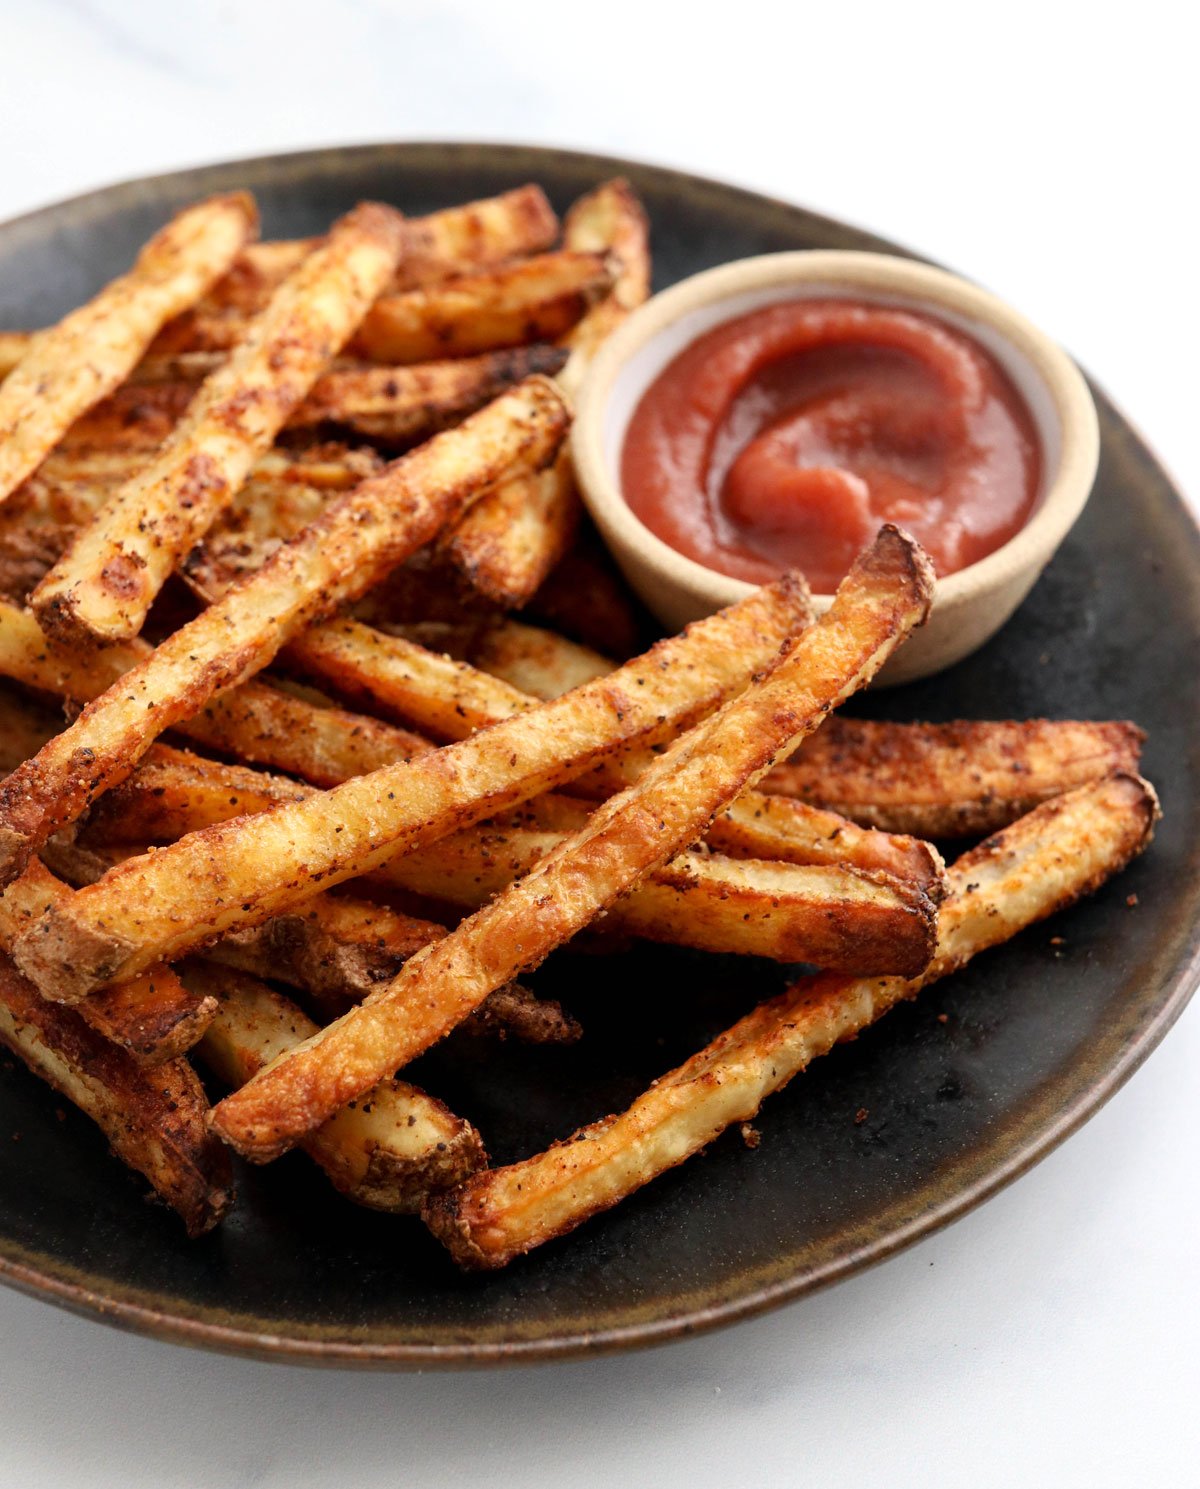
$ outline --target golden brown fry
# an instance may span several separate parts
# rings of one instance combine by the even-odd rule
[[[410,444],[454,423],[533,373],[553,375],[561,369],[567,353],[551,345],[539,344],[460,358],[394,367],[376,366],[336,369],[322,374],[285,422],[288,429],[309,429],[322,424],[337,424],[379,441]],[[132,453],[154,450],[168,438],[199,394],[198,383],[159,377],[156,381],[125,384],[74,425],[62,447],[69,452],[128,450]],[[191,365],[203,365],[195,354]],[[162,371],[161,361],[152,370]]]
[[[938,952],[926,970],[916,978],[852,979],[828,973],[803,979],[778,998],[765,1003],[678,1068],[663,1076],[625,1112],[586,1126],[569,1139],[528,1160],[481,1174],[426,1205],[424,1218],[461,1266],[495,1269],[604,1210],[700,1150],[732,1124],[752,1120],[763,1100],[839,1042],[854,1037],[896,1004],[1033,923],[1094,890],[1149,844],[1158,811],[1153,789],[1135,776],[1119,775],[1048,802],[954,864],[949,871],[949,894],[941,912]]]
[[[409,961],[396,979],[223,1101],[212,1113],[213,1127],[241,1153],[263,1162],[279,1154],[339,1107],[428,1048],[470,1013],[494,987],[540,962],[652,871],[698,838],[715,815],[857,687],[864,685],[928,612],[935,580],[924,551],[896,529],[887,526],[852,568],[825,617],[799,635],[774,670],[674,744],[630,789],[598,807],[584,828],[567,838],[523,877],[445,938]]]
[[[1048,798],[1116,771],[1136,771],[1144,735],[1133,723],[1031,720],[1018,722],[959,721],[943,724],[898,724],[834,718],[764,782],[764,790],[815,802],[869,826],[928,837],[970,836],[997,830]]]
[[[248,193],[214,197],[181,212],[145,245],[130,271],[109,283],[98,295],[54,326],[35,337],[0,388],[0,502],[39,465],[73,421],[125,379],[164,323],[198,299],[222,274],[257,227],[257,211]]]
[[[0,884],[12,878],[51,834],[73,821],[104,790],[127,773],[157,735],[180,720],[194,716],[212,696],[260,670],[295,633],[365,592],[377,578],[424,544],[484,488],[523,462],[546,460],[560,441],[568,416],[560,396],[548,380],[532,377],[454,429],[435,437],[341,497],[256,572],[159,646],[152,655],[84,709],[74,723],[10,776],[0,791]]]
[[[252,321],[227,362],[207,378],[158,455],[110,499],[33,594],[33,607],[46,630],[78,639],[107,642],[128,640],[139,632],[150,605],[175,566],[244,483],[252,467],[393,275],[403,247],[403,221],[391,208],[367,202],[336,222],[327,239],[281,286],[261,314]]]
[[[555,786],[633,740],[683,726],[746,683],[809,618],[809,599],[802,581],[788,576],[657,646],[616,673],[446,749],[347,782],[327,793],[196,833],[145,858],[130,860],[75,896],[67,912],[48,914],[22,942],[24,961],[58,990],[70,986],[78,996],[159,960],[209,941],[229,929],[258,923],[310,897],[316,890],[372,870],[397,853],[437,839]]]
[[[427,1196],[463,1179],[487,1162],[483,1146],[475,1129],[419,1089],[398,1080],[387,1080],[335,1115],[303,1143],[304,1150],[324,1169],[336,1189],[349,1199],[377,1210],[411,1214]],[[183,977],[194,990],[215,1004],[218,1011],[197,1053],[226,1085],[239,1087],[283,1051],[309,1037],[319,1029],[295,1004],[254,977],[197,960],[184,964]]]
[[[575,687],[612,672],[617,664],[595,651],[550,631],[506,617],[487,617],[455,623],[427,622],[395,627],[393,632],[435,652],[446,654],[508,684],[540,702],[557,697]]]
[[[560,251],[432,286],[382,298],[373,308],[350,345],[351,353],[378,362],[401,364],[472,354],[559,338],[580,319],[594,299],[610,287],[611,274],[604,255]]]
[[[608,295],[587,313],[562,341],[571,351],[571,359],[561,375],[561,383],[573,398],[585,373],[601,343],[650,295],[651,273],[648,221],[642,204],[628,182],[618,178],[605,183],[577,201],[568,212],[564,225],[564,246],[569,249],[607,254],[614,267],[614,282]]]
[[[191,1067],[181,1058],[148,1069],[86,1025],[77,1012],[45,1001],[5,955],[0,954],[0,1040],[33,1071],[96,1123],[121,1161],[144,1175],[162,1199],[179,1213],[190,1236],[202,1235],[220,1220],[233,1198],[229,1152],[207,1131],[207,1099]]]
[[[527,604],[568,549],[579,526],[582,509],[568,450],[563,449],[554,464],[541,471],[521,475],[486,493],[457,523],[443,541],[443,550],[476,591],[503,608],[518,609]]]
[[[144,1063],[155,1064],[178,1056],[198,1040],[215,1011],[215,1006],[185,989],[171,969],[160,965],[115,988],[101,991],[80,1005],[80,1014],[92,1028]],[[0,951],[9,956],[17,937],[52,903],[61,903],[70,896],[70,888],[37,859],[0,894]]]
[[[839,865],[803,866],[727,858],[716,854],[683,853],[653,872],[608,910],[602,930],[713,952],[754,955],[784,962],[806,962],[848,972],[915,972],[926,965],[934,945],[936,907],[922,887],[879,873],[871,874]],[[384,871],[392,884],[457,905],[475,909],[506,888],[564,841],[568,832],[507,826],[471,829],[389,862]]]
[[[317,785],[331,785],[433,748],[424,738],[376,720],[333,707],[320,707],[263,683],[248,682],[213,699],[189,719],[177,720],[174,727],[193,741],[240,755],[243,759],[293,773]],[[76,701],[91,700],[144,664],[153,654],[145,643],[138,641],[81,657],[48,642],[31,614],[0,600],[0,672],[29,686]],[[60,733],[61,718],[42,741]],[[22,760],[10,759],[8,769],[15,769]],[[34,739],[32,720],[25,739]]]

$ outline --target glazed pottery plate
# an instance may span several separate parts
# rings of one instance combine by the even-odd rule
[[[1029,1167],[1093,1113],[1162,1038],[1197,982],[1200,890],[1200,534],[1169,480],[1128,422],[1098,393],[1103,443],[1098,486],[1085,514],[1029,599],[994,641],[952,672],[868,699],[869,711],[901,720],[1006,717],[1134,718],[1150,732],[1143,768],[1159,789],[1166,814],[1150,852],[1092,899],[987,956],[824,1060],[763,1107],[759,1148],[749,1152],[735,1131],[616,1209],[494,1276],[462,1277],[417,1221],[366,1213],[340,1200],[302,1155],[239,1173],[239,1204],[216,1234],[188,1243],[174,1215],[144,1200],[144,1185],[112,1161],[91,1125],[11,1060],[0,1073],[0,1271],[12,1284],[98,1318],[182,1342],[317,1363],[404,1366],[490,1364],[649,1343],[746,1316],[858,1270],[956,1217]],[[560,210],[602,178],[625,173],[645,199],[652,223],[657,287],[733,258],[795,248],[893,249],[891,244],[800,209],[710,181],[611,159],[516,147],[424,144],[313,152],[200,169],[102,190],[0,227],[0,327],[36,326],[57,318],[118,272],[171,211],[203,195],[244,185],[258,196],[267,237],[311,235],[360,198],[382,198],[414,214],[538,180]],[[568,1050],[458,1044],[421,1061],[416,1078],[480,1128],[495,1162],[528,1154],[628,1101],[789,975],[773,966],[640,947],[632,956],[553,958],[536,979],[582,1019],[586,1038]]]

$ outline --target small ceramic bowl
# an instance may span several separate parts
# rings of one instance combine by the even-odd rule
[[[585,502],[627,579],[652,611],[672,630],[745,597],[753,588],[679,554],[644,526],[625,502],[618,482],[621,451],[631,414],[651,382],[684,347],[718,324],[770,303],[813,297],[847,297],[930,313],[974,338],[1002,364],[1031,411],[1042,447],[1042,486],[1031,519],[1011,540],[984,559],[938,582],[931,620],[907,642],[880,675],[883,683],[899,683],[930,675],[966,657],[990,638],[1018,607],[1082,511],[1095,478],[1099,447],[1096,411],[1081,372],[1055,343],[998,298],[947,272],[894,256],[844,251],[803,251],[774,254],[735,262],[682,281],[639,308],[602,349],[580,388],[572,440],[575,462]],[[828,607],[831,596],[816,596],[818,611]]]

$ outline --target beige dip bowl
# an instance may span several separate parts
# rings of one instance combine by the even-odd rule
[[[1030,409],[1042,445],[1042,485],[1030,522],[1006,544],[982,560],[938,582],[932,616],[885,668],[880,679],[889,685],[928,676],[970,655],[1001,627],[1025,597],[1084,508],[1095,477],[1099,445],[1096,410],[1080,370],[1054,342],[1000,299],[945,271],[889,255],[843,251],[802,251],[767,255],[731,263],[684,280],[641,306],[603,347],[580,387],[571,445],[583,497],[604,538],[634,589],[657,617],[673,630],[747,596],[753,587],[679,554],[642,524],[623,499],[619,479],[621,450],[632,413],[651,382],[684,347],[718,324],[768,304],[804,298],[838,296],[931,313],[973,337],[1000,362]],[[815,596],[819,612],[828,607],[831,596]]]

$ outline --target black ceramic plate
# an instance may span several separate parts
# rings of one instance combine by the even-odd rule
[[[759,1149],[749,1153],[734,1134],[615,1210],[494,1277],[462,1278],[417,1222],[368,1214],[340,1201],[301,1156],[241,1174],[239,1207],[219,1232],[195,1244],[107,1155],[96,1131],[19,1067],[0,1072],[0,1272],[15,1285],[108,1321],[191,1343],[314,1362],[410,1366],[481,1364],[646,1343],[749,1315],[863,1267],[969,1209],[1034,1163],[1095,1111],[1152,1049],[1181,1010],[1197,978],[1200,883],[1200,534],[1164,473],[1121,415],[1099,395],[1103,448],[1098,486],[1085,515],[1028,601],[996,640],[957,669],[919,685],[870,698],[870,708],[896,718],[1131,717],[1150,730],[1144,768],[1161,792],[1166,814],[1151,852],[1098,895],[1048,926],[1035,928],[837,1051],[764,1108]],[[645,199],[653,224],[657,287],[731,258],[792,248],[891,248],[862,232],[732,187],[610,159],[520,148],[424,144],[309,153],[191,171],[99,191],[0,228],[0,326],[31,326],[55,319],[113,275],[173,209],[210,192],[246,185],[258,195],[269,236],[311,234],[361,197],[383,198],[416,213],[537,179],[560,208],[605,175],[627,173]],[[781,969],[652,950],[622,960],[560,957],[540,977],[585,1020],[586,1040],[569,1052],[500,1049],[426,1059],[422,1081],[480,1126],[496,1161],[525,1154],[620,1106],[783,979]]]

